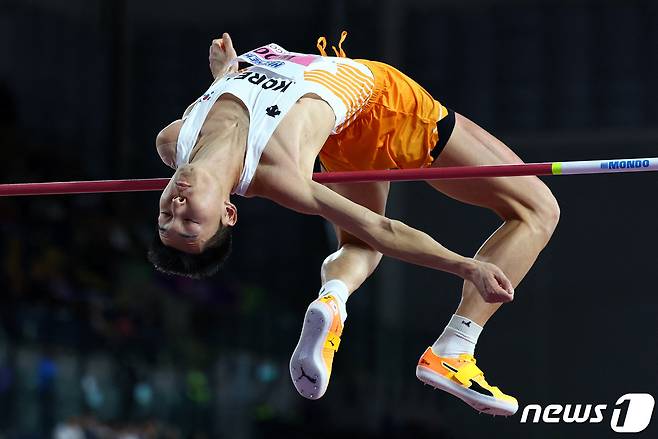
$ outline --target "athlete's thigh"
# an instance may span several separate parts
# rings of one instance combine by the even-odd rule
[[[547,200],[553,200],[550,191],[540,179],[532,177],[506,177],[448,180],[439,180],[428,183],[444,194],[463,202],[489,208],[504,217],[516,216],[530,209],[534,209]],[[521,159],[505,144],[462,115],[456,114],[456,123],[452,134],[444,149],[434,162],[432,167],[469,166],[523,163]]]
[[[372,182],[368,183],[335,183],[326,185],[335,192],[381,215],[385,214],[386,205],[390,184],[387,182]],[[339,246],[346,243],[353,243],[365,246],[367,245],[357,238],[340,228],[334,225]]]

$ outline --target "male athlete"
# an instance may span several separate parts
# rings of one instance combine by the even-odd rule
[[[346,58],[340,44],[335,57],[325,56],[326,40],[317,40],[321,56],[288,52],[273,43],[237,57],[228,33],[210,45],[210,65],[215,81],[204,95],[187,109],[183,117],[162,130],[155,141],[162,160],[176,170],[160,199],[159,236],[148,255],[158,270],[197,278],[215,273],[230,251],[232,227],[237,223],[237,209],[230,199],[231,193],[247,197],[264,197],[297,212],[321,216],[335,225],[339,243],[338,250],[326,258],[321,269],[322,285],[318,299],[311,303],[306,313],[300,339],[290,361],[291,377],[298,392],[306,398],[319,399],[326,391],[346,316],[346,300],[376,268],[383,254],[416,264],[452,273],[464,278],[461,303],[438,339],[421,356],[415,373],[421,381],[453,394],[483,413],[511,415],[519,408],[516,399],[487,383],[473,356],[479,333],[501,304],[513,300],[514,291],[552,235],[559,218],[559,206],[548,188],[536,177],[492,178],[428,182],[433,188],[460,201],[492,209],[504,222],[471,259],[450,251],[424,233],[384,215],[389,186],[388,182],[320,185],[312,180],[313,165],[318,155],[324,170],[333,171],[522,163],[518,156],[501,142],[465,117],[446,108],[410,78],[384,63]],[[252,66],[237,72],[237,61],[248,63]]]

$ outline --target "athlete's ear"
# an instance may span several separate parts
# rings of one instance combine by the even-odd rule
[[[224,206],[225,208],[224,225],[230,226],[234,226],[237,221],[237,207],[227,199]]]

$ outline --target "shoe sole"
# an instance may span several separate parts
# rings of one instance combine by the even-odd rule
[[[313,302],[307,309],[299,341],[291,357],[289,368],[293,383],[299,394],[308,399],[316,400],[323,396],[328,386],[329,378],[322,354],[322,350],[333,319],[333,314],[328,305],[320,302]]]
[[[518,404],[513,404],[499,400],[493,397],[477,393],[461,386],[428,368],[421,366],[417,366],[416,371],[416,375],[419,380],[437,389],[442,390],[457,397],[479,412],[495,416],[499,415],[504,416],[510,416],[515,414],[518,409]]]

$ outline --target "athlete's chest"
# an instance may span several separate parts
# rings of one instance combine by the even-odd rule
[[[295,171],[304,174],[312,173],[314,163],[316,158],[331,132],[334,124],[335,116],[330,106],[325,102],[314,96],[305,96],[297,101],[283,119],[269,140],[261,158],[261,162],[271,165],[295,168]]]

